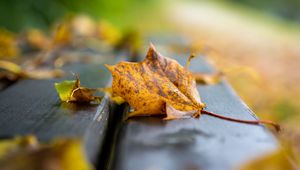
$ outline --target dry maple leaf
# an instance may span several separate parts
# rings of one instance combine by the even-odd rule
[[[163,56],[155,50],[155,47],[151,44],[145,59],[140,62],[121,62],[113,66],[107,65],[106,66],[111,72],[113,77],[112,88],[112,92],[115,96],[119,96],[127,102],[135,111],[128,113],[128,117],[151,115],[166,115],[165,120],[194,117],[199,117],[201,113],[227,120],[232,121],[251,124],[256,124],[263,123],[272,125],[279,131],[279,126],[271,121],[257,120],[242,120],[226,117],[210,112],[203,110],[205,104],[201,102],[199,94],[196,87],[196,82],[194,77],[191,72],[188,71],[187,68],[192,57],[189,58],[186,68],[182,67],[177,61]]]
[[[168,115],[165,119],[173,119],[190,116],[199,116],[201,111],[205,105],[201,102],[199,94],[196,88],[196,83],[191,73],[184,68],[176,61],[172,59],[164,57],[156,51],[152,44],[144,61],[136,63],[130,62],[121,62],[114,66],[106,65],[113,75],[112,89],[114,93],[124,99],[133,107],[134,111],[129,113],[129,117],[143,115],[166,114]]]

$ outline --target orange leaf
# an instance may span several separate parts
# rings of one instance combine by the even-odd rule
[[[151,44],[146,57],[143,62],[121,62],[113,66],[105,65],[111,71],[113,78],[112,89],[113,93],[123,98],[135,110],[129,114],[129,117],[136,116],[148,115],[167,114],[167,119],[173,119],[196,115],[199,115],[204,106],[204,104],[200,101],[200,97],[196,87],[196,83],[194,78],[191,73],[180,65],[177,61],[163,56],[155,50],[154,46]],[[175,109],[179,111],[175,115],[174,113]],[[186,114],[188,113],[194,113],[192,114]]]

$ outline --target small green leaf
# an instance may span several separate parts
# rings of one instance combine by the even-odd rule
[[[61,100],[67,102],[87,103],[93,102],[98,103],[100,102],[102,97],[98,96],[94,96],[94,93],[99,90],[95,89],[93,89],[81,86],[80,83],[79,77],[77,77],[76,80],[66,80],[60,83],[55,83],[55,87],[58,93]]]
[[[72,92],[76,87],[76,80],[66,80],[64,81],[59,83],[55,83],[55,87],[57,92],[58,93],[61,100],[64,101],[68,101],[70,99]]]

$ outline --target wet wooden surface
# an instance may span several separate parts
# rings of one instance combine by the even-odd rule
[[[19,135],[35,134],[40,141],[48,141],[54,138],[61,137],[70,137],[81,138],[84,142],[85,148],[90,161],[96,164],[98,160],[100,151],[106,134],[111,110],[108,98],[103,99],[100,105],[81,105],[70,103],[61,102],[55,89],[54,82],[59,82],[66,79],[75,79],[70,73],[72,72],[80,75],[81,85],[92,88],[108,86],[111,80],[110,72],[102,65],[106,63],[115,64],[119,59],[112,55],[108,56],[104,54],[98,56],[97,62],[86,64],[71,64],[64,67],[65,73],[70,75],[67,77],[63,77],[59,79],[45,80],[22,80],[12,85],[0,92],[0,136],[3,138]]]
[[[132,119],[123,122],[121,115],[127,110],[119,110],[111,106],[107,98],[102,101],[100,105],[78,105],[67,103],[61,103],[55,90],[54,83],[66,78],[52,80],[23,80],[7,88],[0,93],[0,137],[10,137],[18,135],[35,134],[43,141],[47,141],[57,137],[77,137],[82,138],[90,161],[97,165],[98,169],[134,170],[229,170],[237,167],[246,161],[273,150],[278,146],[275,139],[265,127],[231,122],[203,115],[198,119],[185,119],[169,121],[164,121],[160,118],[154,117],[148,117]],[[212,85],[199,85],[198,88],[203,102],[207,104],[206,110],[215,112],[219,114],[236,118],[251,120],[257,119],[253,113],[234,92],[224,79],[220,84]],[[103,87],[109,84],[111,80],[110,73],[103,67],[103,63],[113,64],[118,61],[111,56],[103,56],[99,61],[88,64],[75,64],[64,67],[67,72],[79,73],[83,85],[90,87]],[[152,40],[162,54],[175,57],[181,64],[185,63],[186,58],[189,54],[180,54],[163,45],[172,42],[190,43],[182,40],[173,39],[161,42]],[[190,67],[192,71],[209,72],[213,71],[212,67],[202,58],[198,57],[192,63]]]
[[[237,168],[238,166],[251,159],[273,150],[277,147],[277,143],[275,139],[267,129],[263,126],[250,125],[232,122],[227,121],[205,115],[201,115],[200,119],[186,119],[169,121],[165,121],[160,118],[148,117],[131,119],[120,124],[118,136],[115,140],[115,144],[113,154],[110,165],[110,169],[119,170],[219,170],[229,170]],[[235,93],[224,79],[220,84],[212,85],[197,85],[202,99],[207,105],[206,110],[215,112],[222,115],[240,119],[253,120],[258,119],[255,115],[239,97]],[[213,71],[212,67],[201,57],[197,57],[192,63],[190,67],[191,71],[209,72]],[[184,66],[187,54],[182,54],[179,58],[178,54],[174,54],[162,46],[158,50],[167,56],[174,56]],[[157,45],[160,43],[153,42]]]

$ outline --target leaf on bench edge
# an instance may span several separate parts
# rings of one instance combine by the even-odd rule
[[[99,103],[102,97],[98,96],[95,96],[94,93],[99,90],[97,89],[93,89],[80,86],[80,81],[78,77],[77,76],[76,80],[66,80],[62,82],[58,83],[55,83],[55,87],[58,94],[61,100],[61,101],[70,102],[86,103],[95,102]]]
[[[112,89],[113,93],[127,101],[134,110],[133,112],[129,113],[129,117],[136,116],[148,115],[167,114],[170,109],[166,110],[166,105],[171,106],[172,110],[169,117],[176,118],[181,118],[186,117],[187,113],[193,112],[192,116],[200,115],[200,112],[205,105],[201,102],[199,94],[196,88],[196,83],[194,78],[188,70],[184,68],[175,60],[163,56],[155,50],[154,46],[151,44],[146,57],[143,62],[121,62],[113,66],[107,65],[106,66],[112,74],[113,78]],[[177,111],[177,113],[173,112]]]

